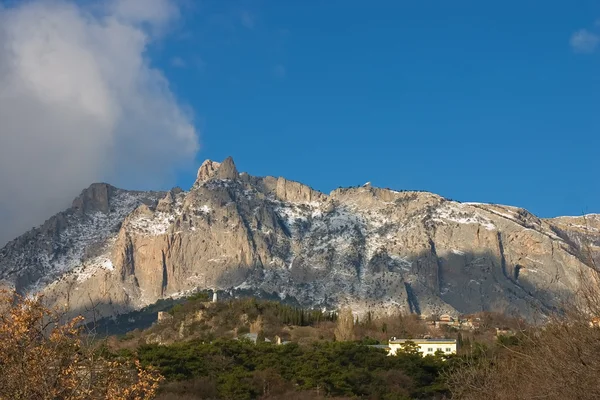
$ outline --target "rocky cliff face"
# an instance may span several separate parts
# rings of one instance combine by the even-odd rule
[[[272,177],[255,177],[238,172],[231,157],[221,163],[207,161],[199,168],[197,180],[188,192],[176,188],[168,192],[132,192],[97,183],[82,192],[69,209],[13,241],[0,251],[0,280],[23,293],[42,292],[50,302],[80,313],[93,307],[104,316],[139,308],[165,297],[181,295],[199,288],[255,290],[292,298],[307,306],[337,307],[348,303],[358,312],[367,312],[467,313],[485,310],[516,313],[531,319],[550,312],[576,291],[580,272],[586,273],[600,249],[600,216],[542,220],[522,209],[497,205],[455,202],[427,192],[400,192],[368,186],[340,189],[326,195],[299,183]]]

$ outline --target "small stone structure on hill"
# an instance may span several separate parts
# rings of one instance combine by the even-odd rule
[[[173,316],[167,312],[161,311],[158,312],[157,322],[160,323],[174,319],[173,318]]]

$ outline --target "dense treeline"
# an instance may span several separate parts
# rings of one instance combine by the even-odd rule
[[[206,294],[197,294],[176,305],[169,310],[170,319],[162,321],[143,331],[135,330],[120,337],[120,343],[115,346],[132,348],[145,343],[156,343],[167,344],[179,341],[211,341],[223,338],[231,339],[249,332],[258,333],[273,341],[277,335],[284,340],[298,340],[302,336],[317,339],[333,338],[333,332],[338,316],[336,312],[329,312],[317,309],[306,309],[277,302],[252,298],[230,299],[214,303],[208,302]]]
[[[182,316],[201,309],[205,309],[212,298],[212,291],[203,290],[184,298],[172,299],[160,299],[155,303],[140,310],[117,316],[104,318],[89,323],[87,327],[97,334],[105,336],[126,334],[137,329],[142,330],[150,328],[157,321],[157,313],[161,311],[167,311],[174,316]],[[277,300],[258,299],[248,295],[240,297],[227,297],[212,305],[219,312],[224,312],[224,307],[243,313],[250,310],[251,315],[268,315],[271,324],[302,326],[312,326],[322,322],[335,322],[338,314],[334,311],[325,311],[318,309],[303,308],[283,303]]]
[[[443,369],[452,366],[452,360],[445,360],[444,355],[423,357],[413,348],[394,356],[388,356],[386,351],[352,342],[320,342],[305,346],[292,343],[280,346],[264,343],[256,345],[245,341],[225,341],[219,340],[212,343],[186,342],[167,346],[147,345],[139,347],[137,354],[144,366],[156,366],[169,383],[163,388],[162,399],[180,398],[193,399],[221,398],[228,399],[275,398],[300,391],[305,399],[321,395],[329,397],[362,397],[376,399],[442,399],[448,392],[441,379]]]
[[[334,312],[324,312],[321,310],[315,310],[296,307],[275,303],[274,306],[275,314],[283,324],[287,325],[306,326],[310,326],[323,321],[335,322],[337,319],[337,314]]]
[[[328,312],[317,309],[309,309],[287,305],[276,301],[258,300],[255,298],[248,298],[244,299],[232,299],[212,305],[217,308],[220,304],[222,310],[225,306],[246,314],[251,318],[254,319],[261,315],[268,315],[277,320],[279,324],[287,325],[308,326],[325,321],[333,322],[337,320],[337,312]],[[207,301],[207,296],[202,293],[190,297],[186,299],[186,303],[174,306],[169,312],[173,315],[189,313],[191,308],[195,309],[199,308],[198,304]]]

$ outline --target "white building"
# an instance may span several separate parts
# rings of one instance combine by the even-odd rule
[[[423,356],[430,355],[434,355],[438,350],[445,354],[456,354],[457,348],[457,341],[454,339],[402,339],[392,338],[389,342],[388,346],[390,355],[395,355],[397,351],[402,349],[402,346],[408,342],[414,343],[419,349]]]

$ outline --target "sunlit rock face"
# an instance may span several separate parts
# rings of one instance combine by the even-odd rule
[[[349,304],[357,314],[369,311],[380,313],[411,312],[426,314],[498,311],[537,320],[559,308],[577,291],[580,273],[587,274],[594,259],[599,260],[600,218],[595,216],[540,219],[520,208],[498,205],[454,202],[429,192],[395,191],[370,186],[338,189],[327,195],[300,183],[273,177],[254,177],[238,171],[231,157],[220,163],[208,160],[201,165],[196,181],[188,192],[177,188],[167,192],[137,192],[118,189],[106,184],[94,184],[82,192],[69,208],[0,249],[0,278],[5,286],[13,287],[22,293],[44,293],[48,302],[75,312],[89,313],[91,308],[103,316],[137,309],[166,297],[179,296],[199,288],[239,289],[291,299],[305,306],[331,308]]]

